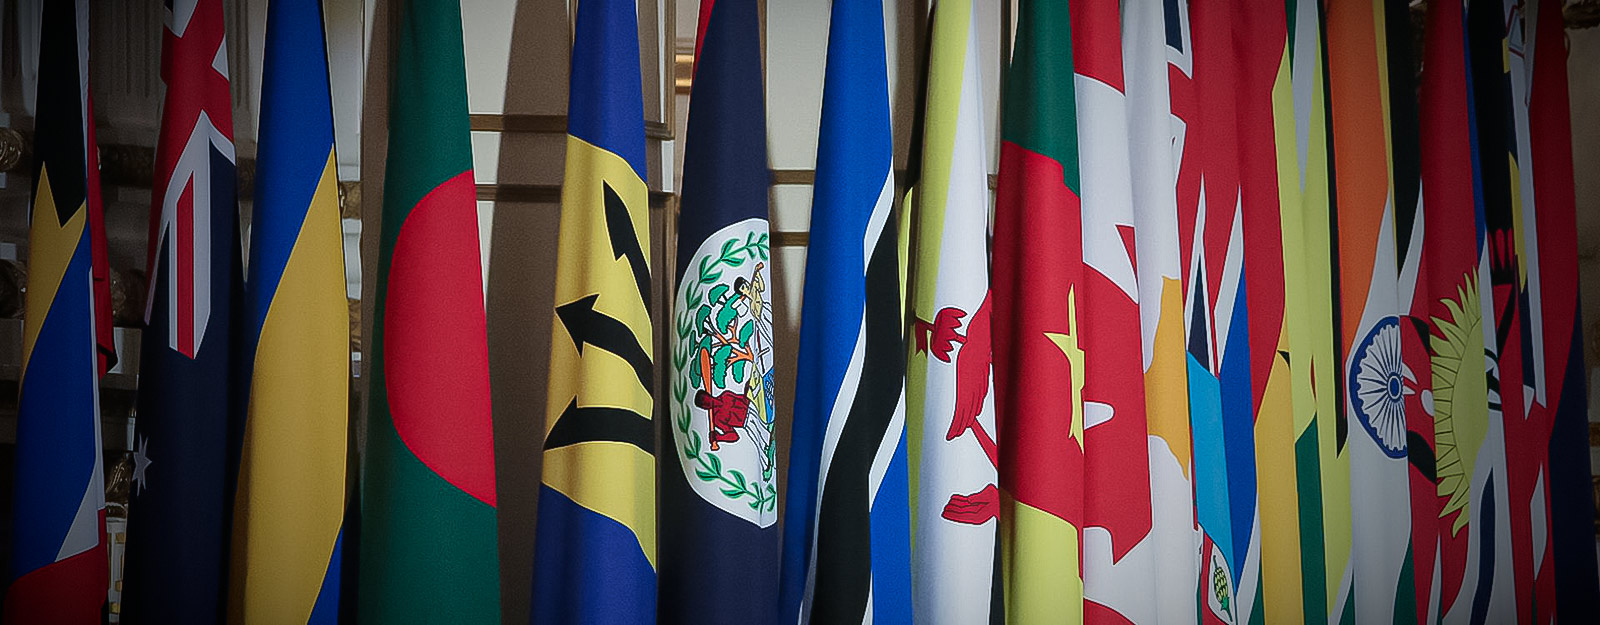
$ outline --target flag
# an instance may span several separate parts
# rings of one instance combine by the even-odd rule
[[[1200,540],[1194,518],[1192,449],[1187,398],[1188,384],[1184,353],[1183,267],[1179,244],[1172,105],[1169,83],[1168,47],[1183,47],[1181,35],[1170,40],[1164,5],[1152,2],[1122,3],[1122,41],[1131,169],[1141,173],[1132,179],[1132,200],[1146,409],[1152,525],[1150,534],[1157,563],[1149,582],[1151,611],[1146,622],[1170,624],[1194,622],[1197,609]]]
[[[660,617],[665,622],[777,623],[776,600],[781,535],[776,527],[778,494],[774,418],[778,392],[775,386],[767,168],[759,18],[754,0],[723,0],[701,3],[704,28],[699,38],[678,223],[678,278],[671,324],[670,416],[661,439],[673,449],[661,483],[658,557]],[[711,571],[719,578],[740,580],[735,587],[707,581]]]
[[[1300,623],[1304,618],[1299,487],[1295,441],[1314,415],[1309,376],[1292,373],[1291,328],[1302,321],[1288,316],[1288,283],[1291,266],[1296,280],[1304,280],[1304,268],[1296,265],[1304,252],[1296,158],[1287,13],[1277,5],[1258,6],[1235,4],[1237,27],[1235,31],[1240,86],[1238,106],[1243,234],[1251,243],[1244,248],[1244,284],[1249,293],[1249,333],[1258,499],[1261,587],[1258,609],[1266,623]]]
[[[1466,582],[1472,590],[1469,601],[1457,602],[1458,615],[1486,621],[1507,621],[1518,618],[1514,541],[1520,527],[1513,527],[1511,499],[1517,498],[1511,473],[1513,466],[1521,473],[1523,459],[1508,456],[1514,436],[1509,430],[1524,421],[1522,331],[1524,316],[1520,302],[1521,265],[1511,178],[1513,118],[1506,52],[1504,9],[1498,2],[1468,0],[1464,19],[1476,201],[1483,231],[1479,237],[1478,286],[1486,360],[1488,419],[1485,440],[1474,467],[1472,506],[1478,528],[1468,546]],[[1446,613],[1446,620],[1460,617]]]
[[[838,0],[832,4],[803,304],[787,492],[780,601],[781,618],[820,623],[870,622],[903,623],[912,620],[909,489],[905,432],[903,318],[900,298],[897,224],[893,217],[892,141],[882,7],[876,0]]]
[[[1385,17],[1383,1],[1330,3],[1327,20],[1333,151],[1336,173],[1341,369],[1350,458],[1353,581],[1350,594],[1355,622],[1408,621],[1414,619],[1406,428],[1406,368],[1402,361],[1398,264],[1396,256],[1394,165],[1390,152],[1391,131]]]
[[[227,554],[237,426],[242,416],[240,397],[233,387],[241,364],[234,352],[234,307],[242,285],[242,260],[237,218],[236,169],[222,0],[189,0],[167,3],[162,44],[162,76],[167,86],[155,156],[147,266],[150,283],[141,352],[140,385],[133,442],[135,471],[126,551],[122,618],[128,623],[210,623],[221,619],[225,608]]]
[[[1418,121],[1422,191],[1406,250],[1405,274],[1413,274],[1416,285],[1403,327],[1405,362],[1430,401],[1424,403],[1419,393],[1408,399],[1412,513],[1417,621],[1435,624],[1458,603],[1470,605],[1475,585],[1465,578],[1468,544],[1484,530],[1477,520],[1478,501],[1473,487],[1490,425],[1488,387],[1479,362],[1485,349],[1479,293],[1479,250],[1482,245],[1482,220],[1475,206],[1470,110],[1462,4],[1454,0],[1433,3],[1428,7]]]
[[[1535,564],[1541,575],[1554,575],[1554,607],[1540,606],[1540,615],[1551,609],[1559,621],[1583,620],[1600,609],[1600,578],[1591,549],[1594,503],[1586,445],[1586,403],[1582,334],[1579,316],[1575,200],[1567,76],[1567,59],[1560,2],[1544,0],[1537,3],[1532,35],[1529,97],[1528,110],[1533,196],[1537,204],[1538,254],[1541,285],[1546,423],[1549,430],[1545,504],[1550,526],[1547,546],[1534,545],[1535,558],[1542,558],[1547,565]]]
[[[344,277],[343,242],[335,174],[333,123],[320,3],[316,0],[275,0],[268,5],[258,160],[243,331],[255,348],[234,511],[229,619],[241,623],[333,623],[340,610],[342,523],[345,507],[348,401],[350,371],[348,310]]]
[[[1515,219],[1515,245],[1519,266],[1518,313],[1521,318],[1522,368],[1524,419],[1506,424],[1508,503],[1510,509],[1513,577],[1516,589],[1517,613],[1546,623],[1554,618],[1554,577],[1544,552],[1549,545],[1550,519],[1547,508],[1550,426],[1542,302],[1541,248],[1534,191],[1529,110],[1533,32],[1528,25],[1531,8],[1517,1],[1502,1],[1511,117],[1508,141],[1510,151],[1512,206]]]
[[[612,623],[650,623],[657,617],[656,480],[650,289],[651,282],[643,109],[635,4],[618,0],[585,0],[577,9],[572,57],[565,176],[563,186],[549,388],[533,573],[533,623],[601,622]],[[698,452],[714,451],[712,438]],[[724,358],[714,375],[731,365]]]
[[[8,625],[39,623],[99,624],[109,576],[104,527],[105,509],[99,411],[98,308],[109,308],[109,300],[97,297],[93,274],[99,189],[87,68],[89,1],[46,3],[41,19],[32,198],[20,392],[18,403],[10,564],[2,621]]]
[[[1081,233],[1083,266],[1082,281],[1075,284],[1075,303],[1085,332],[1080,342],[1084,354],[1083,429],[1085,498],[1082,555],[1085,621],[1121,620],[1144,623],[1153,617],[1155,564],[1154,541],[1149,540],[1152,518],[1142,353],[1128,348],[1141,343],[1129,136],[1124,88],[1119,9],[1117,0],[1093,0],[1071,3],[1071,38],[1082,186]]]
[[[1320,0],[1300,0],[1286,5],[1291,53],[1290,75],[1295,139],[1278,143],[1280,157],[1293,150],[1297,171],[1280,175],[1280,188],[1289,198],[1282,207],[1285,257],[1285,313],[1288,317],[1289,361],[1295,419],[1296,490],[1298,494],[1303,618],[1308,623],[1339,622],[1344,615],[1351,552],[1349,460],[1346,423],[1342,412],[1336,348],[1338,338],[1336,276],[1333,268],[1338,254],[1333,231],[1330,143],[1323,9]]]
[[[997,623],[1001,617],[996,544],[999,508],[995,412],[990,392],[992,303],[989,297],[987,156],[978,47],[976,4],[970,0],[941,0],[933,9],[919,175],[910,209],[910,276],[907,284],[912,327],[907,366],[907,435],[911,456],[913,530],[913,609],[919,623]]]
[[[497,504],[485,318],[475,194],[469,138],[460,9],[454,1],[408,0],[400,4],[389,99],[390,123],[384,190],[364,463],[361,481],[359,615],[362,623],[414,622],[494,623],[500,620],[500,586],[497,544]]]
[[[1188,369],[1191,425],[1194,448],[1196,518],[1202,530],[1200,585],[1203,623],[1244,623],[1260,619],[1261,561],[1254,431],[1256,413],[1252,366],[1247,266],[1241,150],[1241,101],[1244,75],[1234,49],[1241,25],[1235,23],[1234,2],[1195,2],[1179,19],[1190,26],[1192,45],[1190,73],[1174,76],[1174,109],[1184,123],[1178,184],[1180,231],[1187,268]]]
[[[1018,7],[1016,44],[1003,83],[1002,137],[993,249],[993,353],[996,413],[999,417],[1002,570],[1008,623],[1055,622],[1082,623],[1084,615],[1080,543],[1084,517],[1084,357],[1078,301],[1083,283],[1082,223],[1071,18],[1064,2],[1026,0]]]

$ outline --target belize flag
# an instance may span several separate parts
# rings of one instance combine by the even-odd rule
[[[255,344],[248,414],[245,422],[234,516],[230,619],[240,623],[333,623],[340,609],[341,533],[345,504],[349,374],[349,325],[334,160],[332,114],[320,3],[316,0],[273,0],[268,8],[258,160],[244,332]]]
[[[780,609],[783,618],[818,623],[911,622],[911,601],[908,473],[904,425],[904,352],[896,219],[892,219],[892,142],[882,5],[876,0],[836,0],[832,7],[801,328],[785,518]]]
[[[649,250],[649,224],[642,95],[635,4],[630,0],[584,0],[577,9],[572,57],[565,173],[563,184],[549,386],[533,568],[533,623],[648,623],[656,620],[656,472]],[[697,452],[721,450],[712,438]],[[725,357],[713,376],[730,365]]]
[[[667,342],[672,348],[669,412],[661,440],[672,447],[661,480],[659,532],[660,620],[667,622],[775,624],[780,535],[776,526],[778,496],[774,418],[776,400],[770,279],[767,166],[759,18],[755,0],[708,0],[701,5],[702,20],[688,128],[681,210],[678,223],[678,279]],[[706,582],[711,571],[716,577],[739,580],[734,587]],[[744,598],[732,600],[733,589]]]
[[[167,87],[156,154],[150,224],[148,275],[151,281],[144,335],[134,443],[136,471],[130,507],[140,511],[129,519],[122,615],[127,623],[208,623],[220,620],[224,605],[234,433],[242,411],[232,388],[237,362],[233,353],[233,303],[240,293],[242,266],[237,214],[235,158],[222,0],[175,0],[167,4],[161,71]]]
[[[389,98],[391,114],[383,202],[365,455],[361,483],[359,619],[363,623],[427,622],[492,623],[501,620],[495,465],[485,313],[469,131],[460,7],[455,1],[410,0],[400,3]]]
[[[88,0],[46,3],[41,22],[33,200],[30,218],[28,295],[25,306],[22,374],[17,422],[13,531],[3,622],[9,625],[43,623],[98,624],[107,595],[108,568],[104,527],[104,494],[99,415],[97,325],[108,322],[109,299],[96,296],[92,270],[96,239],[103,247],[87,65]]]

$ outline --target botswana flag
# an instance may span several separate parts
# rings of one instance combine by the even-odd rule
[[[904,367],[896,221],[890,215],[893,195],[891,127],[881,4],[873,0],[837,0],[832,8],[803,307],[788,482],[781,594],[782,617],[820,623],[862,622],[867,615],[887,623],[911,622],[908,468],[904,440]]]

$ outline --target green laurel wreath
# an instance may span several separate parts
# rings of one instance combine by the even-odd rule
[[[748,499],[751,510],[772,512],[776,510],[777,492],[773,485],[752,482],[739,470],[725,468],[717,455],[702,450],[702,440],[698,432],[691,430],[691,415],[688,397],[688,384],[684,376],[674,376],[673,395],[681,410],[675,425],[680,433],[687,434],[687,442],[680,448],[685,457],[696,462],[695,476],[703,482],[716,482],[724,495],[737,500]],[[706,256],[701,259],[687,295],[686,308],[677,318],[675,328],[679,340],[674,345],[673,359],[675,371],[682,372],[688,363],[689,353],[687,348],[694,330],[695,319],[691,312],[703,303],[703,292],[721,279],[723,268],[736,268],[753,259],[769,260],[770,249],[768,233],[747,233],[742,245],[738,238],[730,239],[724,243],[718,256]]]

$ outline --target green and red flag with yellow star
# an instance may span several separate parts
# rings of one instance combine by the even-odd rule
[[[1000,420],[999,486],[1002,492],[1001,537],[1007,621],[1081,623],[1083,589],[1079,548],[1083,515],[1083,352],[1075,303],[1083,276],[1082,228],[1070,19],[1067,3],[1024,0],[1019,9],[1014,54],[1006,75],[993,259],[995,404]]]

